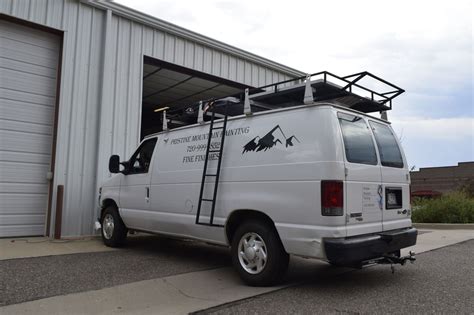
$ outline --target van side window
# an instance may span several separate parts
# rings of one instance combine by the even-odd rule
[[[370,124],[373,130],[379,152],[382,165],[392,167],[403,168],[404,164],[400,150],[394,135],[389,127],[383,124],[371,121],[370,120]]]
[[[365,121],[361,118],[356,116],[343,113],[338,113],[338,116],[342,132],[346,156],[348,162],[373,165],[377,165],[377,157],[373,141],[371,132]]]
[[[145,141],[142,144],[132,156],[129,162],[130,168],[129,174],[134,174],[147,173],[150,165],[153,153],[157,140],[157,138],[153,138]]]

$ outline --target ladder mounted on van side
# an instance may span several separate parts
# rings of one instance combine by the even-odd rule
[[[226,133],[228,114],[228,105],[226,102],[223,120],[216,123],[222,123],[222,126],[214,127],[216,115],[215,110],[212,110],[211,120],[210,121],[207,145],[205,155],[204,165],[201,183],[196,219],[195,223],[201,225],[220,227],[224,227],[224,225],[214,223],[214,218],[217,196],[222,159],[223,155],[223,151]],[[214,184],[212,196],[211,198],[204,198],[204,194],[206,183],[208,178],[214,178]],[[209,221],[205,222],[201,221],[201,215],[203,202],[210,203],[211,208],[209,217]],[[222,130],[221,135],[220,144],[218,149],[211,148],[211,142],[215,130]],[[213,157],[217,155],[217,168],[215,173],[208,173],[208,164],[210,155]],[[206,111],[212,108],[215,103],[212,101],[208,103]]]

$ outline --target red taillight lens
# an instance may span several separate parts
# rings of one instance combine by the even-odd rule
[[[321,181],[321,210],[323,216],[343,216],[343,181]]]

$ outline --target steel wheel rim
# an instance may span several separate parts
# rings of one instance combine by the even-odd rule
[[[110,214],[106,214],[104,217],[104,219],[102,225],[103,234],[106,239],[111,239],[114,231],[114,219],[112,215]]]
[[[250,274],[258,274],[263,271],[266,265],[267,261],[267,248],[265,242],[261,236],[254,232],[249,232],[242,236],[239,242],[238,249],[238,256],[240,264],[243,269]]]

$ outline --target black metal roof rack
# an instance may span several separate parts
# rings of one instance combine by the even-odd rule
[[[250,103],[252,112],[258,112],[301,105],[316,102],[327,101],[366,113],[387,111],[392,109],[392,100],[406,91],[389,82],[366,71],[341,77],[327,71],[322,71],[315,73],[255,88],[251,88],[246,91],[226,97],[201,101],[204,107],[208,104],[213,103],[212,109],[206,112],[204,119],[209,121],[212,111],[222,116],[226,107],[228,116],[242,115],[245,110],[245,93],[248,93],[248,99]],[[195,124],[200,106],[196,103],[191,105],[170,110],[167,117],[171,119],[171,124],[174,120],[182,122],[175,127],[186,125]],[[308,103],[306,98],[309,86],[311,90],[311,97]],[[366,83],[371,83],[378,88],[371,87]],[[362,83],[363,79],[370,82]]]
[[[287,80],[249,90],[251,100],[272,104],[288,104],[301,105],[304,98],[304,94],[306,85],[306,80],[310,80],[310,83],[313,90],[314,101],[334,100],[343,105],[365,113],[390,110],[392,109],[392,100],[404,92],[401,88],[389,82],[366,71],[342,77],[336,75],[327,71],[322,71],[302,77]],[[362,85],[360,81],[365,78],[371,79],[373,84],[378,86],[379,91],[364,85]],[[380,89],[385,87],[387,89],[382,91]]]

